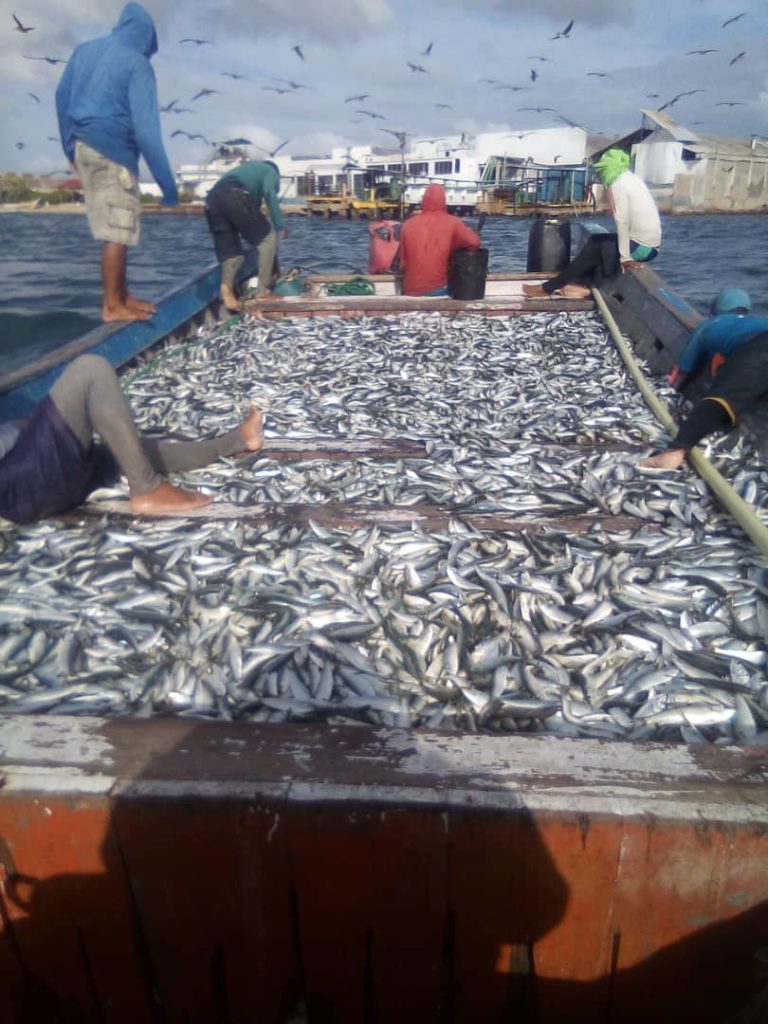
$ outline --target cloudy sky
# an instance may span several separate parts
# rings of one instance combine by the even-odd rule
[[[146,0],[157,25],[161,51],[153,59],[161,104],[189,109],[161,115],[171,164],[204,160],[212,152],[205,142],[170,134],[179,129],[215,142],[242,135],[253,141],[254,158],[288,140],[280,154],[318,155],[337,145],[392,142],[381,129],[408,132],[410,138],[555,126],[566,119],[596,134],[619,136],[639,126],[642,108],[656,109],[686,91],[666,111],[688,127],[738,138],[768,137],[768,5],[762,0],[419,0],[220,0],[216,5],[198,0],[170,4]],[[0,15],[0,171],[58,171],[67,167],[57,140],[54,92],[63,67],[39,58],[66,59],[77,43],[110,31],[124,4],[117,0],[5,0]],[[192,101],[201,89],[216,91]],[[573,21],[569,34],[553,39]],[[19,31],[13,15],[31,32]]]

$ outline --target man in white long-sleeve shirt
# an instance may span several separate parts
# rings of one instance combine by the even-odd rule
[[[661,242],[661,223],[655,202],[645,183],[629,169],[629,156],[624,150],[611,149],[594,165],[603,185],[607,188],[610,207],[616,224],[616,233],[593,234],[575,257],[561,273],[541,284],[523,285],[524,293],[530,297],[541,297],[560,290],[568,297],[586,296],[591,292],[587,285],[625,270],[634,265],[652,260],[657,256]]]

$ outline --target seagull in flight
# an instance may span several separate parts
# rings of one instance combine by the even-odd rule
[[[407,63],[410,69],[414,72],[418,72],[427,73],[427,70],[420,65],[413,63],[409,61]]]
[[[44,61],[52,65],[62,64],[66,64],[68,62],[65,60],[56,58],[52,58],[47,56],[39,57],[32,57],[25,55],[25,59]]]
[[[185,38],[180,40],[180,44],[187,43],[193,43],[199,45],[215,45],[210,41],[205,39],[189,38]]]
[[[693,89],[695,90],[686,91],[678,94],[669,101],[659,107],[659,111],[662,111],[668,107],[674,106],[678,101],[686,96],[695,94],[700,92],[709,91],[704,89]]]
[[[613,77],[610,74],[602,72],[589,72],[585,75],[594,77],[605,78],[609,78]]]
[[[704,55],[713,52],[721,52],[717,49],[709,48],[707,49],[696,49],[689,51],[688,50],[686,55],[694,55],[692,54]]]
[[[522,108],[518,108],[518,111],[533,111],[538,113],[547,112],[552,112],[556,114],[558,112],[554,108],[534,107],[524,107]]]
[[[430,42],[424,51],[420,51],[420,55],[425,56],[429,56],[431,53],[433,45],[433,42]]]
[[[24,26],[17,16],[15,14],[11,14],[15,23],[16,30],[23,33],[27,33],[34,30],[34,26]]]
[[[530,72],[530,77],[531,81],[535,82],[538,76],[538,74],[535,69],[531,69]]]
[[[246,80],[247,76],[231,72],[223,72],[219,75],[229,77],[234,80]]]
[[[723,22],[721,27],[723,28],[730,24],[735,22],[744,17],[747,12],[742,12],[737,15],[730,18]]]
[[[537,60],[541,62],[553,62],[552,59],[544,56],[536,55],[530,55],[526,58],[529,60]]]
[[[303,62],[305,59],[301,46],[295,45],[291,48]]]
[[[364,110],[360,109],[356,109],[354,112],[368,116],[373,119],[378,119],[387,120],[384,116],[377,113]]]
[[[190,101],[193,102],[199,98],[203,98],[210,95],[215,94],[220,92],[219,90],[205,89],[201,89],[196,95],[192,97]]]
[[[729,65],[734,65],[738,61],[746,55],[746,51],[741,51],[741,52],[734,57],[734,58],[729,61]]]
[[[267,153],[270,157],[274,157],[279,151],[292,140],[286,140],[281,143],[274,149],[271,151],[259,145],[255,144],[256,148],[261,150],[263,152]]]
[[[264,91],[273,91],[277,94],[285,94],[290,93],[294,90],[287,88],[282,88],[275,86],[263,86],[260,88]]]
[[[518,86],[506,84],[499,84],[494,87],[497,90],[506,90],[515,92],[518,91],[528,91],[529,87]]]
[[[715,104],[717,106],[724,106],[733,107],[737,105],[746,105],[743,101],[722,101]]]
[[[206,144],[210,144],[206,138],[201,134],[197,133],[191,134],[182,129],[178,129],[171,133],[171,137],[184,136],[188,138],[189,140],[200,139],[206,143]]]
[[[292,90],[305,89],[309,89],[313,87],[302,84],[294,82],[290,80],[286,80],[278,77],[274,77],[273,80],[280,82],[289,86]]]
[[[21,141],[17,141],[15,145],[18,150],[25,148],[25,143]]]
[[[574,24],[574,20],[572,19],[563,30],[559,32],[549,39],[553,40],[561,38],[568,38]]]
[[[452,109],[452,106],[448,104],[444,103],[435,104],[435,107],[441,109]]]
[[[174,112],[175,105],[178,101],[176,98],[171,101],[165,106],[158,107],[161,113]]]
[[[362,102],[369,98],[370,98],[370,94],[360,94],[345,98],[344,102],[346,103],[355,101]]]
[[[33,93],[29,92],[28,91],[27,95],[34,99],[39,105],[40,101],[40,100],[38,96]]]

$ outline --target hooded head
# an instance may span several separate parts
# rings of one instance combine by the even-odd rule
[[[594,166],[604,187],[609,187],[623,173],[630,169],[630,157],[626,151],[617,148],[613,148],[606,151]]]
[[[129,2],[123,9],[118,22],[111,34],[118,36],[122,43],[142,53],[145,57],[150,58],[158,51],[158,45],[155,27],[152,17],[141,4],[134,2]]]
[[[447,208],[446,197],[443,186],[438,184],[430,184],[426,189],[422,200],[421,207],[422,213],[437,212],[446,212]]]
[[[711,304],[711,311],[712,315],[718,315],[726,313],[743,312],[749,312],[752,306],[750,297],[748,293],[742,289],[733,287],[727,287],[718,292]]]

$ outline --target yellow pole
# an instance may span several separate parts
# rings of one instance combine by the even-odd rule
[[[762,554],[768,556],[768,528],[757,515],[753,507],[742,499],[700,450],[693,448],[688,454],[688,458],[701,477],[708,484],[723,507],[736,521],[755,544]],[[676,424],[668,409],[652,389],[639,367],[599,289],[593,288],[593,294],[623,360],[655,416],[673,434],[676,430]]]

